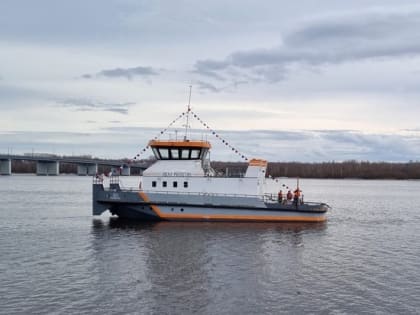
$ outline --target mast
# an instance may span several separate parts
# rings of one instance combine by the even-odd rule
[[[184,140],[187,140],[187,134],[189,126],[189,115],[191,111],[191,105],[190,100],[191,102],[192,85],[190,85],[189,88],[189,97],[187,109],[187,119],[185,127],[185,131]]]

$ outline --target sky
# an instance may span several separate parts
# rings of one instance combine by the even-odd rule
[[[330,0],[268,1],[168,1],[114,0],[103,1],[1,0],[0,5],[0,153],[21,153],[34,152],[119,158],[151,155],[150,150],[142,151],[150,139],[156,136],[187,108],[190,84],[192,88],[191,104],[193,110],[220,136],[216,137],[191,116],[190,138],[209,139],[213,143],[212,160],[241,160],[242,156],[263,158],[272,161],[293,161],[310,162],[359,160],[401,162],[420,160],[420,1],[363,0],[343,1]],[[161,139],[182,135],[186,121],[180,119]],[[240,154],[228,148],[220,141],[220,137],[228,141]]]

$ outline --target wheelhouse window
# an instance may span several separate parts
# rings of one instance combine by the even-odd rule
[[[156,181],[152,181],[152,187],[156,187],[157,184]]]
[[[191,159],[198,159],[200,156],[200,149],[192,149],[191,152]]]
[[[181,152],[181,159],[189,159],[190,150],[188,149],[182,149]]]
[[[175,147],[177,148],[169,147],[153,147],[152,149],[155,156],[158,160],[162,159],[163,160],[196,160],[200,159],[205,156],[205,154],[208,150],[207,148],[181,147]]]
[[[178,184],[177,181],[173,181],[173,188],[177,188],[178,185],[176,184]]]
[[[174,159],[179,159],[179,150],[177,149],[171,149],[171,158]]]
[[[160,148],[158,149],[160,154],[161,159],[169,159],[169,149],[165,148]]]
[[[184,188],[188,188],[188,182],[186,181],[184,181]]]
[[[167,187],[167,182],[165,181],[163,181],[162,184],[163,187]]]

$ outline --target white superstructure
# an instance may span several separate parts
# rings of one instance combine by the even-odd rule
[[[267,161],[259,159],[251,159],[244,177],[218,177],[211,168],[207,156],[211,147],[210,143],[206,141],[186,140],[152,140],[149,144],[157,160],[153,165],[143,172],[141,187],[144,191],[166,192],[218,194],[259,196],[268,195],[277,195],[281,187],[280,183],[275,179],[266,177]]]

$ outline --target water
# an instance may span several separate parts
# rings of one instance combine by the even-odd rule
[[[143,314],[268,314],[286,313],[297,314],[312,313],[335,314],[420,314],[420,181],[305,180],[301,180],[306,199],[327,201],[333,208],[326,224],[232,223],[131,223],[113,219],[106,215],[99,218],[91,217],[91,178],[71,176],[44,177],[14,175],[0,178],[0,314],[50,313],[55,314],[111,314],[120,313]],[[126,184],[135,183],[136,178],[122,178]]]

